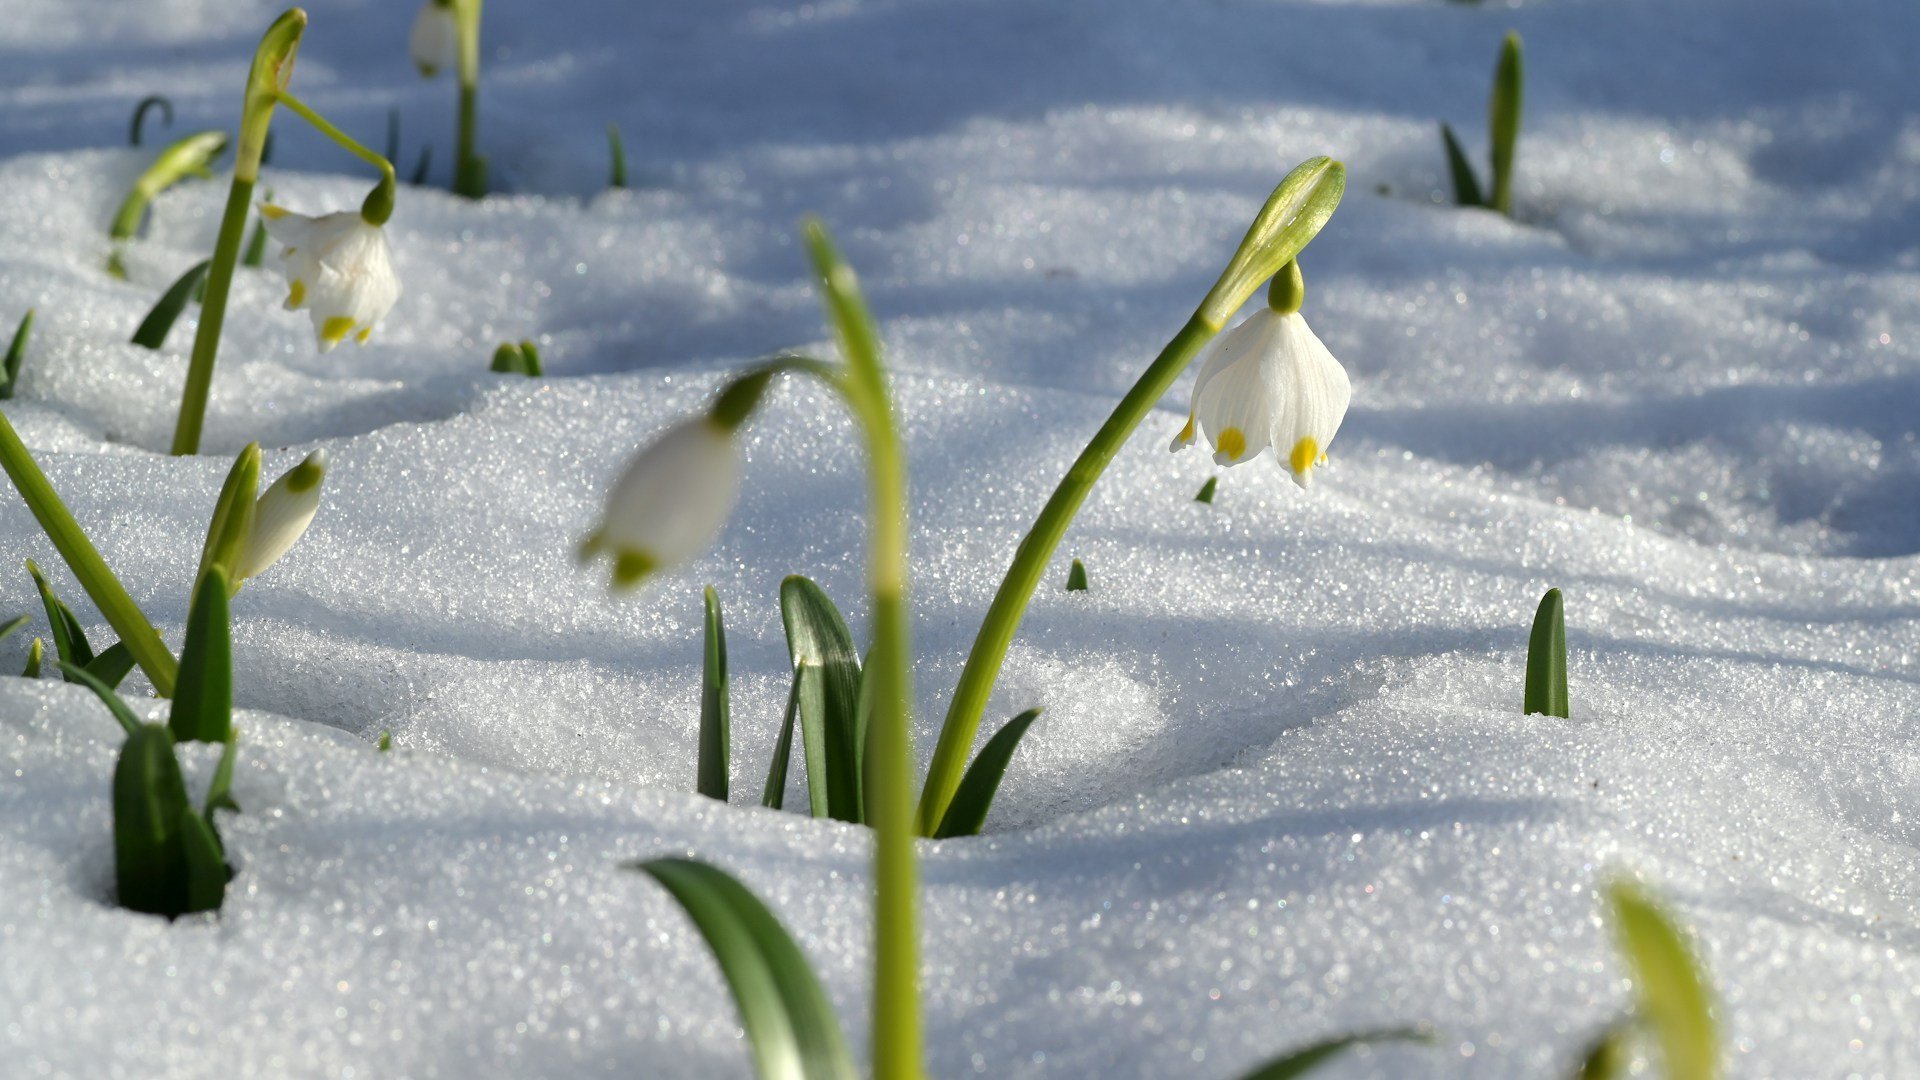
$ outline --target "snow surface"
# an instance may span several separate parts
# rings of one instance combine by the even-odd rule
[[[1920,737],[1920,113],[1908,67],[1920,20],[1912,0],[1567,0],[1498,4],[956,0],[489,4],[481,138],[510,194],[478,204],[405,188],[390,230],[406,294],[371,345],[321,356],[269,271],[239,277],[201,459],[164,457],[191,323],[154,354],[124,342],[161,288],[210,249],[225,185],[191,183],[161,197],[123,283],[104,275],[106,220],[153,149],[124,149],[126,113],[141,95],[169,93],[182,131],[232,124],[247,56],[278,5],[262,0],[7,0],[0,4],[0,323],[40,311],[12,420],[134,595],[176,643],[202,531],[230,451],[260,438],[274,474],[323,445],[334,465],[313,531],[235,603],[244,740],[226,841],[241,870],[222,915],[167,923],[112,908],[108,783],[120,733],[95,700],[56,682],[0,681],[0,1071],[23,1076],[721,1076],[749,1070],[737,1021],[712,961],[671,900],[620,861],[690,852],[740,874],[793,928],[865,1054],[868,844],[861,830],[694,797],[700,585],[719,588],[733,648],[737,802],[757,792],[785,691],[777,582],[806,572],[863,624],[860,456],[831,400],[788,385],[751,429],[743,503],[715,551],[637,599],[615,599],[570,557],[624,459],[745,360],[824,339],[793,226],[809,210],[832,223],[883,321],[912,460],[919,751],[924,761],[967,644],[1017,538],[1074,452],[1203,293],[1260,201],[1293,162],[1328,152],[1350,167],[1348,200],[1306,258],[1309,320],[1354,376],[1354,408],[1313,491],[1296,492],[1269,458],[1225,474],[1212,507],[1191,502],[1211,463],[1163,449],[1185,406],[1183,382],[1097,487],[1027,618],[988,720],[1043,706],[982,837],[922,846],[929,1061],[934,1076],[1231,1076],[1288,1045],[1356,1027],[1432,1021],[1442,1044],[1348,1056],[1329,1076],[1554,1077],[1628,1000],[1595,885],[1623,867],[1658,885],[1696,936],[1719,994],[1733,1075],[1902,1077],[1919,1073]],[[403,170],[425,140],[445,181],[452,88],[418,81],[404,58],[410,3],[315,0],[294,89],[377,148],[390,104],[403,113]],[[1500,33],[1523,32],[1530,76],[1517,222],[1445,206],[1436,120],[1483,146],[1485,89]],[[284,117],[265,187],[303,213],[353,206],[366,186],[341,153]],[[1518,716],[1527,619],[1548,585],[1567,595],[1574,719]],[[36,557],[91,626],[100,624],[19,501],[0,497],[0,566]],[[553,377],[537,382],[485,373],[494,343],[536,338]],[[636,187],[604,194],[606,121],[624,130]],[[0,612],[37,610],[25,573],[4,573]],[[1059,591],[1071,556],[1089,566],[1091,593]]]

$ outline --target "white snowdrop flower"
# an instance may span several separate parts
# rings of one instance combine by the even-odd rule
[[[1297,312],[1283,314],[1263,305],[1256,313],[1214,342],[1195,384],[1187,423],[1171,444],[1175,452],[1191,444],[1202,431],[1215,447],[1215,461],[1225,467],[1245,462],[1271,445],[1285,462],[1297,484],[1308,487],[1312,469],[1326,460],[1326,450],[1344,417],[1350,398],[1350,382],[1345,371]]]
[[[431,78],[444,68],[452,66],[456,62],[458,47],[458,26],[450,0],[426,0],[415,20],[409,37],[409,49],[413,63],[424,77]]]
[[[238,559],[236,583],[258,575],[283,556],[301,538],[316,514],[327,467],[325,450],[317,450],[275,481],[256,501],[253,524]]]
[[[393,269],[383,228],[369,223],[359,211],[345,211],[310,218],[264,202],[259,209],[269,234],[284,246],[280,256],[290,289],[284,305],[287,310],[309,309],[321,353],[327,352],[351,334],[362,345],[368,340],[375,324],[389,312],[402,291]]]
[[[675,424],[637,455],[610,491],[601,523],[582,545],[581,556],[584,560],[604,551],[614,558],[612,581],[615,588],[629,588],[649,575],[685,563],[712,544],[730,514],[738,492],[740,467],[738,452],[728,427],[704,414]]]

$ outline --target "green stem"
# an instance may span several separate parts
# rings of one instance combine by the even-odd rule
[[[291,93],[280,91],[274,95],[275,100],[306,121],[338,145],[377,168],[381,175],[378,185],[363,203],[362,216],[369,224],[382,227],[389,219],[392,211],[397,182],[394,168],[388,159],[360,143],[334,125]]]
[[[264,35],[250,67],[235,158],[234,175],[211,263],[171,450],[176,455],[198,453],[228,296],[243,237],[252,190],[256,182],[277,96],[289,80],[307,15],[297,7],[281,15]]]
[[[111,571],[42,472],[4,413],[0,413],[0,464],[71,571],[147,675],[160,697],[172,696],[177,674],[177,662],[147,619]]]
[[[959,785],[988,700],[1013,637],[1053,553],[1087,494],[1122,445],[1217,330],[1196,313],[1160,354],[1137,383],[1131,388],[1069,469],[1018,548],[977,635],[952,698],[921,796],[917,826],[921,835],[932,836]]]
[[[470,198],[482,198],[486,193],[485,163],[477,154],[477,93],[480,59],[480,31],[482,0],[456,0],[454,7],[458,32],[458,117],[454,188],[455,193]]]

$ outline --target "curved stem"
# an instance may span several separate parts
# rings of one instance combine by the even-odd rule
[[[279,91],[274,94],[275,101],[284,105],[338,145],[376,167],[380,172],[381,178],[374,192],[369,195],[363,205],[362,216],[370,224],[377,226],[384,225],[391,215],[397,181],[394,168],[389,160],[349,136],[291,93]]]

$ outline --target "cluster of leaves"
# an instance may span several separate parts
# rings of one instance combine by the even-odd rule
[[[1517,33],[1509,32],[1504,39],[1495,71],[1489,104],[1490,184],[1483,189],[1451,126],[1442,121],[1441,133],[1457,205],[1487,208],[1512,217],[1515,156],[1521,121],[1524,82],[1521,39]]]

